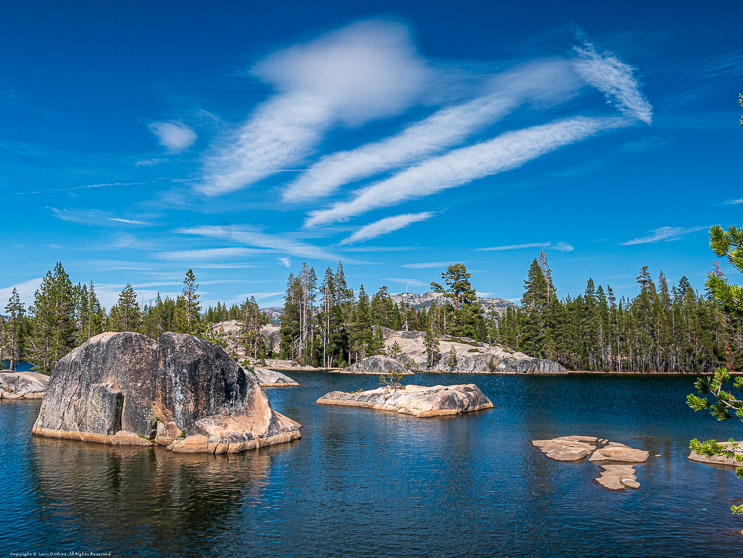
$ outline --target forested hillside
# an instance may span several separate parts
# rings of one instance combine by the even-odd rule
[[[655,372],[689,372],[710,371],[721,364],[733,369],[741,368],[743,341],[740,319],[726,312],[712,297],[695,292],[685,276],[674,286],[669,285],[662,271],[655,281],[645,266],[637,276],[638,294],[632,298],[616,298],[610,286],[595,285],[589,278],[583,295],[559,297],[544,251],[528,268],[521,305],[499,304],[498,311],[489,311],[477,295],[465,265],[453,264],[441,273],[440,283],[430,283],[436,296],[422,304],[406,304],[412,297],[392,297],[385,285],[370,295],[362,284],[356,292],[348,286],[342,264],[325,270],[321,280],[306,263],[297,275],[289,274],[280,324],[280,342],[275,346],[259,331],[271,320],[252,298],[230,306],[220,303],[203,311],[199,302],[198,284],[191,269],[186,273],[181,294],[176,299],[159,297],[142,307],[132,286],[127,283],[114,307],[106,311],[98,301],[93,284],[73,284],[60,262],[45,276],[31,306],[26,309],[15,290],[5,308],[6,317],[0,320],[0,364],[14,367],[19,360],[29,360],[39,370],[50,374],[59,359],[73,348],[102,331],[136,331],[155,338],[165,331],[186,332],[226,345],[221,330],[210,326],[226,320],[237,320],[240,327],[235,340],[244,352],[259,358],[274,357],[294,360],[304,365],[333,367],[346,365],[385,351],[381,330],[373,326],[425,332],[432,345],[440,333],[506,347],[532,356],[554,360],[571,370]]]

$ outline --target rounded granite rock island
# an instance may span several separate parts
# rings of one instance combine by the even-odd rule
[[[397,389],[386,387],[365,391],[350,393],[338,391],[327,393],[315,402],[321,405],[354,406],[411,415],[421,418],[456,415],[493,408],[493,404],[475,384],[462,384],[446,386],[429,386],[407,385]]]
[[[33,431],[33,435],[119,445],[163,445],[175,452],[202,453],[233,453],[300,438],[300,425],[273,410],[255,375],[244,370],[220,348],[202,339],[187,334],[165,333],[156,341],[136,332],[108,333],[94,337],[62,358],[54,370]]]

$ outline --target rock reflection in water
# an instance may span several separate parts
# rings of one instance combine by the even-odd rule
[[[78,524],[69,533],[91,531],[83,542],[70,539],[66,533],[47,533],[40,546],[46,550],[79,548],[125,554],[148,548],[156,554],[186,554],[196,545],[203,550],[208,543],[209,533],[225,528],[231,516],[238,512],[239,504],[256,499],[266,485],[273,458],[280,449],[274,447],[232,456],[194,455],[175,455],[161,448],[115,447],[89,443],[73,443],[63,440],[34,438],[31,463],[34,486],[47,514],[67,517],[66,523]],[[118,541],[119,549],[105,548],[113,540]]]

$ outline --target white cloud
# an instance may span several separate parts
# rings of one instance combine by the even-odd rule
[[[743,198],[739,198],[741,199],[739,199],[728,200],[722,203],[725,205],[735,205],[742,204],[743,202]]]
[[[181,234],[193,235],[224,240],[253,247],[266,249],[275,252],[283,253],[301,258],[309,258],[327,261],[336,261],[340,259],[337,255],[329,253],[324,249],[295,239],[287,235],[272,235],[234,226],[199,226],[201,227],[183,228],[176,231]]]
[[[420,280],[411,278],[383,278],[382,280],[384,281],[402,284],[412,287],[418,287],[416,288],[425,287],[429,287],[431,284]]]
[[[543,242],[541,243],[530,243],[511,245],[507,245],[491,247],[477,249],[480,251],[505,251],[525,249],[536,248],[547,248],[552,244],[548,242]]]
[[[493,123],[512,110],[525,99],[538,98],[542,101],[546,100],[563,99],[571,94],[580,83],[567,63],[561,60],[547,60],[523,65],[497,76],[488,87],[491,91],[487,94],[459,105],[442,109],[425,119],[410,125],[397,134],[380,141],[364,145],[353,150],[334,153],[322,158],[288,186],[282,195],[285,201],[302,201],[329,195],[341,186],[419,160],[460,143],[469,136]]]
[[[42,281],[42,277],[38,277],[4,288],[0,288],[0,314],[5,314],[5,307],[12,294],[13,288],[16,289],[22,302],[26,305],[26,310],[33,302],[35,293],[39,288]]]
[[[446,189],[461,186],[474,180],[519,167],[531,160],[561,147],[584,139],[602,131],[626,125],[627,120],[619,118],[597,118],[575,117],[503,134],[493,139],[474,145],[453,150],[441,156],[429,159],[390,178],[359,190],[351,201],[337,202],[328,209],[310,212],[304,226],[313,226],[343,221],[371,210],[399,204],[403,202],[433,194]]]
[[[413,223],[426,220],[433,216],[434,212],[422,212],[414,214],[406,214],[385,218],[360,228],[349,237],[343,240],[340,244],[350,244],[358,242],[366,241],[403,228]]]
[[[279,258],[279,260],[284,267],[286,268],[290,268],[291,266],[291,259],[288,257],[281,257],[283,258]]]
[[[480,251],[506,251],[526,249],[536,248],[547,249],[564,252],[569,252],[574,250],[573,246],[567,243],[561,241],[554,244],[550,242],[532,243],[528,243],[512,245],[507,245],[483,248],[476,249]]]
[[[339,124],[356,126],[373,119],[398,114],[412,104],[427,86],[430,72],[424,60],[419,57],[411,41],[407,27],[398,23],[377,20],[358,23],[328,34],[311,42],[286,49],[269,56],[253,68],[253,74],[274,87],[276,95],[258,107],[238,131],[220,141],[204,162],[205,181],[195,187],[208,195],[218,195],[238,190],[303,160],[323,138],[330,127]]]
[[[582,46],[574,47],[579,56],[575,61],[575,67],[580,76],[588,83],[601,91],[609,103],[617,108],[623,113],[638,119],[648,124],[652,123],[652,107],[641,91],[639,82],[634,76],[632,67],[622,62],[610,52],[599,53],[593,43],[584,40]]]
[[[265,254],[267,250],[239,247],[228,247],[224,248],[199,249],[189,250],[182,250],[160,252],[154,255],[163,260],[182,261],[207,260],[250,256],[258,254]]]
[[[190,147],[196,140],[197,136],[193,129],[181,122],[175,121],[157,121],[151,123],[148,127],[153,134],[158,138],[159,143],[169,151],[175,153],[182,151]]]
[[[149,225],[152,224],[147,222],[136,220],[134,220],[122,218],[112,218],[114,217],[108,219],[111,221],[127,224],[140,225]]]
[[[710,228],[705,226],[691,227],[687,228],[666,226],[649,231],[646,236],[637,238],[622,243],[620,244],[626,246],[653,243],[663,241],[675,241],[680,239],[684,236],[694,232]]]

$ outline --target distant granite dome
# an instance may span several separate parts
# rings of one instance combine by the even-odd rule
[[[164,333],[157,342],[143,335],[129,332],[109,333],[94,337],[62,358],[53,373],[33,431],[35,435],[121,445],[166,445],[171,451],[195,453],[232,453],[300,438],[299,424],[273,410],[255,375],[242,369],[220,348],[194,336],[174,333]]]

